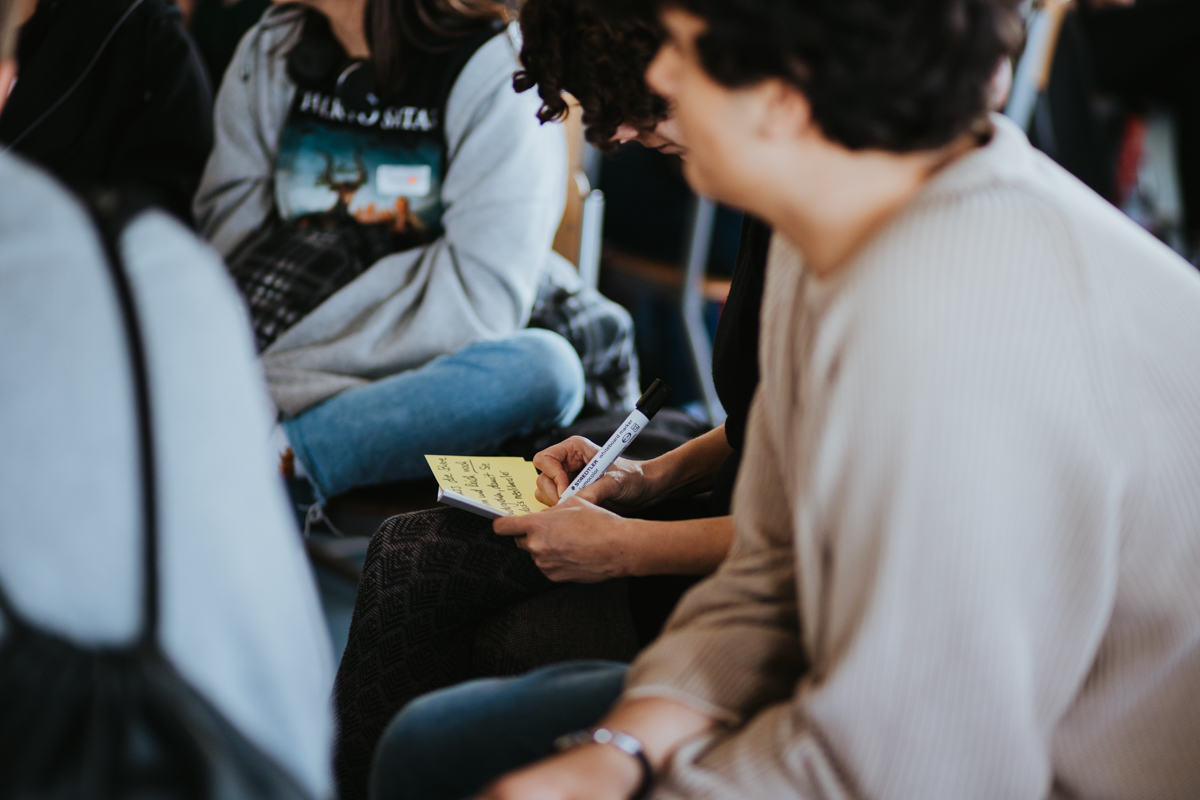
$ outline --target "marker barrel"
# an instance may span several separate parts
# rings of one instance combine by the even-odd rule
[[[637,402],[634,410],[572,482],[560,497],[559,502],[572,496],[599,478],[622,454],[636,436],[644,429],[651,419],[665,404],[671,393],[669,387],[657,378]]]

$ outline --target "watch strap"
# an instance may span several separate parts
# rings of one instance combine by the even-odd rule
[[[653,786],[653,769],[641,743],[635,736],[603,727],[598,727],[593,729],[576,731],[562,736],[555,740],[554,746],[557,751],[562,752],[590,743],[605,745],[610,744],[636,759],[641,769],[642,779],[637,789],[631,796],[631,800],[641,800],[648,796]]]

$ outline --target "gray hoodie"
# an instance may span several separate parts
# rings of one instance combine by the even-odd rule
[[[122,249],[146,339],[160,496],[161,645],[183,676],[246,736],[282,764],[315,797],[330,795],[332,652],[312,575],[268,445],[270,411],[243,309],[218,256],[171,218],[154,211],[135,218],[122,237]],[[0,152],[0,393],[0,581],[19,612],[34,623],[83,644],[125,643],[141,628],[140,500],[129,358],[115,294],[97,235],[82,208],[50,176],[10,155]]]
[[[540,102],[534,93],[517,94],[510,85],[519,49],[515,25],[487,43],[468,61],[448,97],[445,126],[449,158],[442,190],[444,235],[432,243],[383,258],[278,338],[261,356],[273,398],[283,416],[292,416],[349,388],[416,367],[476,340],[502,337],[526,326],[542,276],[557,258],[550,247],[564,208],[566,180],[566,139],[560,124],[539,125],[535,115]],[[286,54],[300,31],[301,14],[293,7],[274,7],[246,34],[225,76],[216,102],[216,142],[193,207],[202,233],[227,257],[245,237],[263,224],[274,207],[273,174],[278,145],[295,89],[286,71]]]

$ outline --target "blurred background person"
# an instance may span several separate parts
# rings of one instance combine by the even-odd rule
[[[191,221],[191,203],[212,144],[212,93],[203,66],[183,26],[181,13],[171,0],[39,0],[20,30],[17,48],[20,79],[15,83],[0,119],[0,146],[38,162],[73,189],[84,192],[98,185],[124,187],[146,193],[154,202],[184,221]]]
[[[1192,261],[1200,257],[1200,5],[1186,0],[1086,0],[1062,12],[1061,26],[1055,39],[1044,95],[1039,97],[1029,129],[1034,144]]]
[[[622,459],[602,478],[560,508],[495,523],[447,508],[396,517],[377,531],[365,562],[347,647],[339,669],[335,691],[339,726],[336,763],[342,800],[365,797],[371,757],[385,724],[407,702],[421,693],[520,664],[525,668],[585,656],[627,659],[656,636],[682,593],[726,556],[733,533],[729,503],[741,456],[746,418],[758,378],[756,349],[769,228],[747,216],[729,294],[717,328],[712,361],[713,377],[728,419],[707,434],[645,463]],[[568,113],[568,94],[581,105],[586,138],[608,151],[632,142],[674,153],[687,151],[666,103],[646,86],[642,75],[662,39],[662,29],[651,14],[616,19],[602,13],[591,0],[526,0],[520,11],[522,68],[513,81],[519,91],[535,89],[542,102],[537,118],[549,123]],[[583,437],[573,437],[538,454],[539,499],[550,505],[598,447]],[[561,584],[608,582],[608,589],[582,593]],[[513,631],[500,642],[479,631],[482,624]]]
[[[304,795],[329,796],[331,650],[312,576],[265,440],[271,424],[269,405],[240,300],[220,261],[172,217],[134,205],[119,244],[146,343],[158,494],[159,647],[182,677],[244,740],[241,746],[265,754]],[[10,151],[0,153],[0,337],[0,368],[7,377],[0,388],[0,584],[16,615],[34,629],[65,638],[75,648],[125,647],[143,629],[143,563],[139,442],[128,341],[99,234],[82,205],[42,168]],[[14,38],[23,3],[0,0],[0,85],[7,85],[17,72]],[[139,759],[146,744],[136,730],[104,744]],[[62,781],[102,779],[105,755],[95,752],[90,775],[58,775]],[[55,723],[46,710],[45,727],[20,731],[46,748]],[[59,694],[120,691],[103,685],[79,680]],[[120,717],[122,709],[91,708],[94,724]],[[6,617],[0,648],[10,645],[18,620]],[[6,765],[0,772],[11,781],[29,764]],[[6,691],[20,691],[13,673],[7,673]],[[9,738],[5,758],[21,750]],[[17,710],[0,704],[0,719]],[[129,765],[133,777],[147,761]]]
[[[1089,0],[1080,6],[1079,20],[1090,50],[1097,89],[1121,98],[1131,110],[1144,111],[1148,103],[1157,103],[1171,110],[1175,125],[1175,152],[1183,210],[1183,231],[1186,254],[1195,262],[1200,256],[1200,4],[1186,0]]]
[[[314,0],[311,4],[273,7],[244,38],[218,96],[216,144],[194,205],[203,233],[226,258],[249,306],[273,399],[282,417],[279,449],[290,447],[321,501],[354,487],[426,476],[425,453],[492,453],[504,441],[568,423],[593,396],[621,407],[637,398],[633,356],[629,315],[597,294],[582,291],[573,267],[550,249],[566,195],[566,148],[562,127],[538,125],[535,99],[515,93],[511,85],[517,50],[502,3],[485,0],[450,5],[430,0]],[[572,345],[548,330],[526,329],[539,294],[559,291],[587,298],[586,330],[614,356],[586,377]]]

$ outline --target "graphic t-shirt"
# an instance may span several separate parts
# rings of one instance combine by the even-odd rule
[[[288,56],[288,71],[297,88],[282,134],[274,174],[276,213],[230,257],[230,270],[249,307],[260,352],[297,322],[386,255],[435,241],[442,233],[442,184],[447,162],[443,118],[447,97],[467,60],[501,28],[487,29],[443,52],[422,53],[409,64],[403,89],[383,98],[376,93],[371,66],[348,57],[321,14],[309,12],[302,37]]]
[[[304,58],[290,59],[289,69],[298,86],[281,139],[275,174],[276,205],[279,218],[286,222],[316,217],[329,221],[349,217],[364,225],[386,226],[392,233],[396,251],[434,240],[441,232],[441,188],[446,166],[443,117],[446,98],[465,62],[495,32],[487,31],[448,51],[425,54],[412,66],[401,90],[384,98],[377,95],[369,64],[349,59],[321,21],[309,25],[300,47],[322,48],[337,55],[327,69],[295,67]]]
[[[384,105],[370,92],[358,109],[350,107],[335,93],[320,88],[300,88],[282,137],[276,172],[276,202],[280,219],[291,221],[315,214],[348,215],[364,224],[387,223],[394,233],[408,239],[432,239],[439,233],[442,210],[440,192],[444,169],[440,109],[435,105]],[[354,62],[347,70],[368,69],[360,62]]]
[[[299,87],[282,135],[275,173],[276,207],[280,219],[288,223],[312,216],[350,217],[365,225],[385,224],[395,234],[406,239],[422,239],[440,229],[441,212],[440,191],[444,166],[439,107],[424,105],[383,105],[372,91],[351,100],[338,90],[352,83],[354,75],[370,68],[356,61],[320,85]]]

